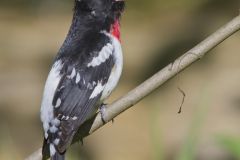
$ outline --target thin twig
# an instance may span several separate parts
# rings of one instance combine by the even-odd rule
[[[178,89],[183,96],[182,100],[178,113],[179,115],[182,111],[182,107],[184,103],[186,95],[184,91],[179,87],[178,88]]]
[[[167,66],[163,69],[147,80],[124,96],[117,100],[106,108],[106,115],[105,120],[108,122],[117,116],[137,103],[156,89],[167,81],[172,78],[180,72],[202,57],[208,52],[219,44],[227,38],[232,35],[240,29],[240,16],[238,16],[217,31],[196,46],[192,49],[174,61],[174,63]],[[73,143],[74,143],[91,134],[98,129],[104,125],[101,119],[101,116],[98,112],[91,120],[87,122],[80,128],[78,133],[76,137],[74,138]],[[41,151],[40,149],[36,152],[34,152],[34,155],[30,155],[26,160],[37,160],[41,159]],[[171,68],[171,70],[168,69]]]

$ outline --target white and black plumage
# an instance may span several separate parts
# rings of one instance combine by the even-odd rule
[[[41,108],[41,121],[43,122],[44,134],[44,143],[49,149],[50,155],[52,160],[64,160],[64,154],[71,142],[79,127],[95,113],[100,105],[110,94],[117,84],[121,74],[123,62],[122,61],[122,51],[119,38],[120,34],[119,29],[119,20],[125,4],[123,0],[75,0],[74,14],[72,24],[68,34],[55,60],[47,79],[45,86]]]

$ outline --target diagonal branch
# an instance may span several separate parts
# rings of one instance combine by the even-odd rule
[[[107,107],[105,112],[106,114],[105,121],[109,122],[114,118],[137,103],[167,81],[189,66],[194,62],[202,58],[205,54],[229,37],[239,30],[240,30],[240,15],[239,15],[218,30],[196,46],[177,59],[172,63],[167,66],[147,80],[137,87],[122,97],[117,100]],[[84,123],[84,124],[79,130],[76,137],[74,138],[73,143],[80,140],[89,135],[104,125],[101,118],[101,115],[98,113],[90,120]],[[25,160],[39,160],[42,158],[41,153],[41,149],[38,150],[31,155]],[[46,149],[43,151],[47,153]]]

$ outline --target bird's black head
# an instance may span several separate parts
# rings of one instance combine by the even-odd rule
[[[92,28],[93,26],[98,29],[106,30],[110,31],[112,25],[113,25],[118,21],[121,16],[121,15],[124,10],[125,4],[124,0],[75,0],[75,16],[79,17],[81,21],[86,27],[88,26]]]

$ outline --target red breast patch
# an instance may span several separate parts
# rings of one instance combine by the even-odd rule
[[[111,30],[111,34],[115,37],[120,41],[120,24],[118,20],[112,25]]]

